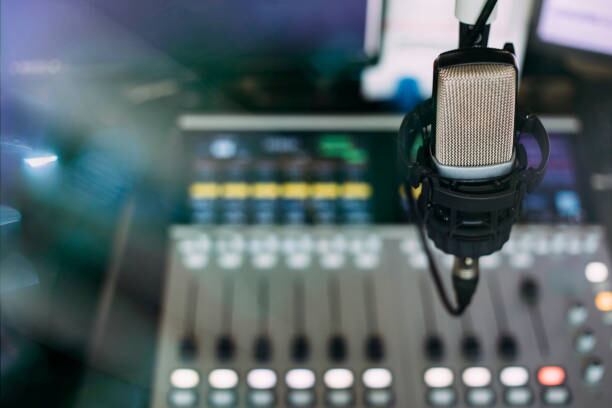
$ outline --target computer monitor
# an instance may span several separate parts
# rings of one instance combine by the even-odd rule
[[[535,33],[539,42],[557,48],[561,51],[578,51],[589,53],[595,56],[612,57],[612,8],[609,0],[542,0]]]

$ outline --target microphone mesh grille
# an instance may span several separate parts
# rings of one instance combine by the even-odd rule
[[[447,166],[470,167],[494,165],[510,161],[513,153],[514,124],[516,100],[516,72],[513,66],[506,64],[479,63],[475,64],[456,65],[440,69],[438,77],[435,146],[435,157],[442,164]]]

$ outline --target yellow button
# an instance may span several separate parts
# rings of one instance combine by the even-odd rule
[[[267,183],[260,182],[262,183],[255,183],[253,187],[253,197],[260,199],[274,199],[278,197],[280,193],[280,185],[271,182]]]
[[[597,294],[595,298],[595,304],[598,309],[603,312],[612,312],[612,291],[602,291]]]
[[[342,194],[345,199],[367,199],[371,197],[372,193],[372,189],[370,184],[361,182],[348,182],[343,185],[343,190]]]
[[[192,184],[191,184],[189,189],[191,198],[198,199],[210,199],[217,198],[220,192],[219,186],[217,183],[205,182],[197,182]]]
[[[284,184],[283,189],[283,194],[284,198],[289,199],[307,199],[309,195],[309,186],[307,183],[297,182],[289,182]]]
[[[248,198],[249,194],[249,186],[247,183],[233,182],[224,184],[223,194],[225,198],[234,199],[244,199]]]
[[[314,183],[312,190],[312,194],[314,198],[319,199],[336,199],[338,195],[338,185],[335,183]]]

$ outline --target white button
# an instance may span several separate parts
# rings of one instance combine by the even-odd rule
[[[334,237],[329,239],[324,238],[320,239],[317,243],[317,251],[322,254],[327,253],[336,253],[340,252],[340,253],[345,251],[347,247],[346,241],[342,235],[338,235]]]
[[[448,387],[452,385],[454,380],[454,375],[452,371],[448,368],[442,367],[432,367],[427,370],[424,375],[424,381],[427,386],[433,388],[444,388]]]
[[[352,390],[346,389],[335,389],[329,390],[326,394],[326,401],[328,406],[333,407],[350,407],[354,406],[353,401],[353,394]]]
[[[479,261],[481,267],[486,268],[493,269],[498,267],[501,263],[501,257],[496,253],[494,254],[493,254],[481,257]]]
[[[523,367],[515,366],[505,367],[505,368],[501,370],[500,375],[500,381],[504,386],[509,387],[519,387],[527,384],[529,380],[529,373],[527,369]]]
[[[232,252],[227,253],[223,253],[218,255],[217,261],[219,265],[222,269],[235,269],[241,266],[242,262],[242,256],[240,253]]]
[[[182,389],[172,390],[169,394],[169,402],[170,406],[175,407],[196,407],[198,398],[196,392],[192,390]]]
[[[289,388],[301,390],[309,389],[314,387],[316,381],[314,372],[309,369],[291,369],[286,373],[285,380],[286,383]]]
[[[507,405],[514,406],[528,406],[531,404],[533,397],[531,390],[527,387],[515,387],[513,388],[508,388],[505,393],[504,398]]]
[[[533,250],[536,254],[541,256],[546,255],[550,252],[550,247],[549,242],[546,238],[546,237],[543,236],[541,237],[533,243]]]
[[[409,261],[412,268],[417,269],[423,269],[427,267],[428,263],[427,257],[426,257],[425,253],[421,252],[416,252],[418,253],[415,253],[409,257]]]
[[[328,269],[337,269],[343,266],[344,262],[345,262],[345,258],[343,253],[329,252],[331,253],[321,254],[321,264],[323,268]]]
[[[235,370],[229,369],[215,369],[209,373],[208,380],[210,387],[217,389],[231,389],[236,387],[239,380],[238,375]]]
[[[490,384],[491,380],[491,373],[489,369],[484,367],[471,367],[464,370],[462,374],[462,379],[464,384],[469,387],[484,387]]]
[[[330,240],[329,245],[329,249],[335,252],[344,252],[347,248],[347,244],[346,240],[343,235],[336,235]]]
[[[209,402],[209,406],[218,408],[225,407],[236,407],[237,397],[235,390],[226,390],[212,389],[209,394],[208,398]]]
[[[470,406],[477,406],[483,407],[488,406],[492,406],[495,400],[495,396],[494,391],[490,388],[476,388],[468,390],[466,398]]]
[[[304,269],[310,265],[311,260],[311,256],[306,253],[302,253],[296,252],[298,253],[287,254],[286,261],[288,267],[292,269]]]
[[[583,305],[579,304],[574,304],[568,309],[567,316],[568,323],[573,326],[579,326],[583,324],[586,320],[588,316],[588,312],[587,308]]]
[[[565,236],[562,234],[556,234],[552,239],[550,242],[551,251],[556,254],[560,254],[564,252],[566,247]]]
[[[379,252],[381,250],[382,246],[382,242],[379,236],[371,234],[367,238],[364,243],[367,251],[375,252]]]
[[[440,389],[433,389],[428,392],[427,399],[431,406],[440,407],[450,407],[455,405],[456,399],[456,394],[454,389],[450,388],[444,388]]]
[[[534,260],[532,255],[528,253],[524,252],[525,253],[517,253],[509,255],[509,261],[512,266],[518,269],[525,269],[529,268],[533,266]]]
[[[408,255],[421,251],[421,248],[419,242],[415,239],[405,239],[401,242],[400,247],[400,251]]]
[[[542,397],[545,404],[550,405],[566,405],[570,399],[570,395],[569,391],[566,387],[560,386],[554,387],[549,387],[545,389]]]
[[[379,258],[378,254],[365,252],[366,253],[356,254],[355,257],[355,264],[357,268],[362,269],[372,269],[379,265]]]
[[[274,391],[266,390],[251,390],[248,394],[249,407],[271,407],[275,406],[275,395]]]
[[[273,370],[269,369],[252,369],[247,375],[246,379],[247,383],[250,388],[262,390],[271,389],[275,387],[277,382],[277,375]]]
[[[180,241],[177,245],[180,252],[184,254],[188,254],[196,252],[207,252],[210,248],[210,240],[205,236],[195,239],[186,240]]]
[[[367,391],[365,397],[368,406],[373,407],[388,407],[393,406],[393,394],[391,390],[385,389],[371,389]]]
[[[568,241],[566,251],[571,255],[579,255],[582,249],[582,244],[578,237],[571,237]]]
[[[590,262],[585,269],[585,275],[588,281],[592,283],[600,283],[604,282],[608,279],[609,273],[606,264],[599,262]]]
[[[269,235],[269,236],[253,238],[249,243],[249,249],[251,253],[256,254],[262,252],[275,252],[278,250],[279,244],[277,237],[273,235]]]
[[[209,258],[205,253],[194,252],[184,255],[183,259],[183,263],[186,268],[193,269],[201,269],[205,267],[208,263]]]
[[[171,385],[176,388],[184,389],[197,387],[199,385],[200,379],[198,372],[192,369],[182,368],[184,369],[176,369],[171,373],[170,380]]]
[[[287,397],[289,404],[289,406],[294,407],[310,407],[314,406],[315,398],[314,392],[310,390],[290,390]]]
[[[358,237],[354,238],[349,241],[349,245],[348,247],[350,252],[354,254],[358,254],[364,252],[365,244],[363,238],[364,237]]]
[[[277,260],[277,256],[273,253],[260,253],[258,254],[254,254],[252,259],[253,265],[256,269],[268,269],[273,268],[276,264]]]
[[[290,254],[296,252],[310,252],[313,246],[312,239],[307,235],[302,235],[304,236],[289,237],[285,239],[282,243],[282,247],[285,253]]]
[[[392,385],[393,377],[391,371],[385,368],[372,368],[365,370],[362,376],[362,381],[365,387],[372,389],[383,389],[388,388]]]
[[[595,233],[589,233],[583,241],[583,251],[587,253],[588,254],[593,254],[598,251],[599,246],[600,238],[599,234]]]
[[[353,373],[349,370],[344,368],[333,368],[335,369],[330,369],[325,372],[323,379],[326,386],[331,389],[343,389],[352,388],[354,381],[354,377]]]
[[[598,361],[591,361],[586,367],[584,373],[584,379],[587,384],[596,384],[600,382],[603,377],[605,373],[605,368],[603,364]]]
[[[244,239],[240,235],[236,234],[237,235],[232,235],[225,237],[219,238],[216,242],[216,250],[219,252],[243,252],[245,245]]]
[[[575,347],[577,352],[582,353],[587,353],[593,350],[596,344],[596,338],[593,332],[586,330],[578,334],[575,341]]]

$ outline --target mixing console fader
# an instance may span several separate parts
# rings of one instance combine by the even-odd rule
[[[502,407],[537,406],[608,407],[612,398],[612,288],[609,272],[610,262],[602,232],[597,226],[553,227],[528,225],[515,228],[511,239],[500,253],[481,259],[481,283],[471,307],[461,319],[448,316],[442,308],[428,276],[426,259],[413,227],[214,228],[199,226],[174,226],[170,232],[168,264],[152,399],[152,407]],[[449,269],[452,259],[436,252],[441,269]]]

